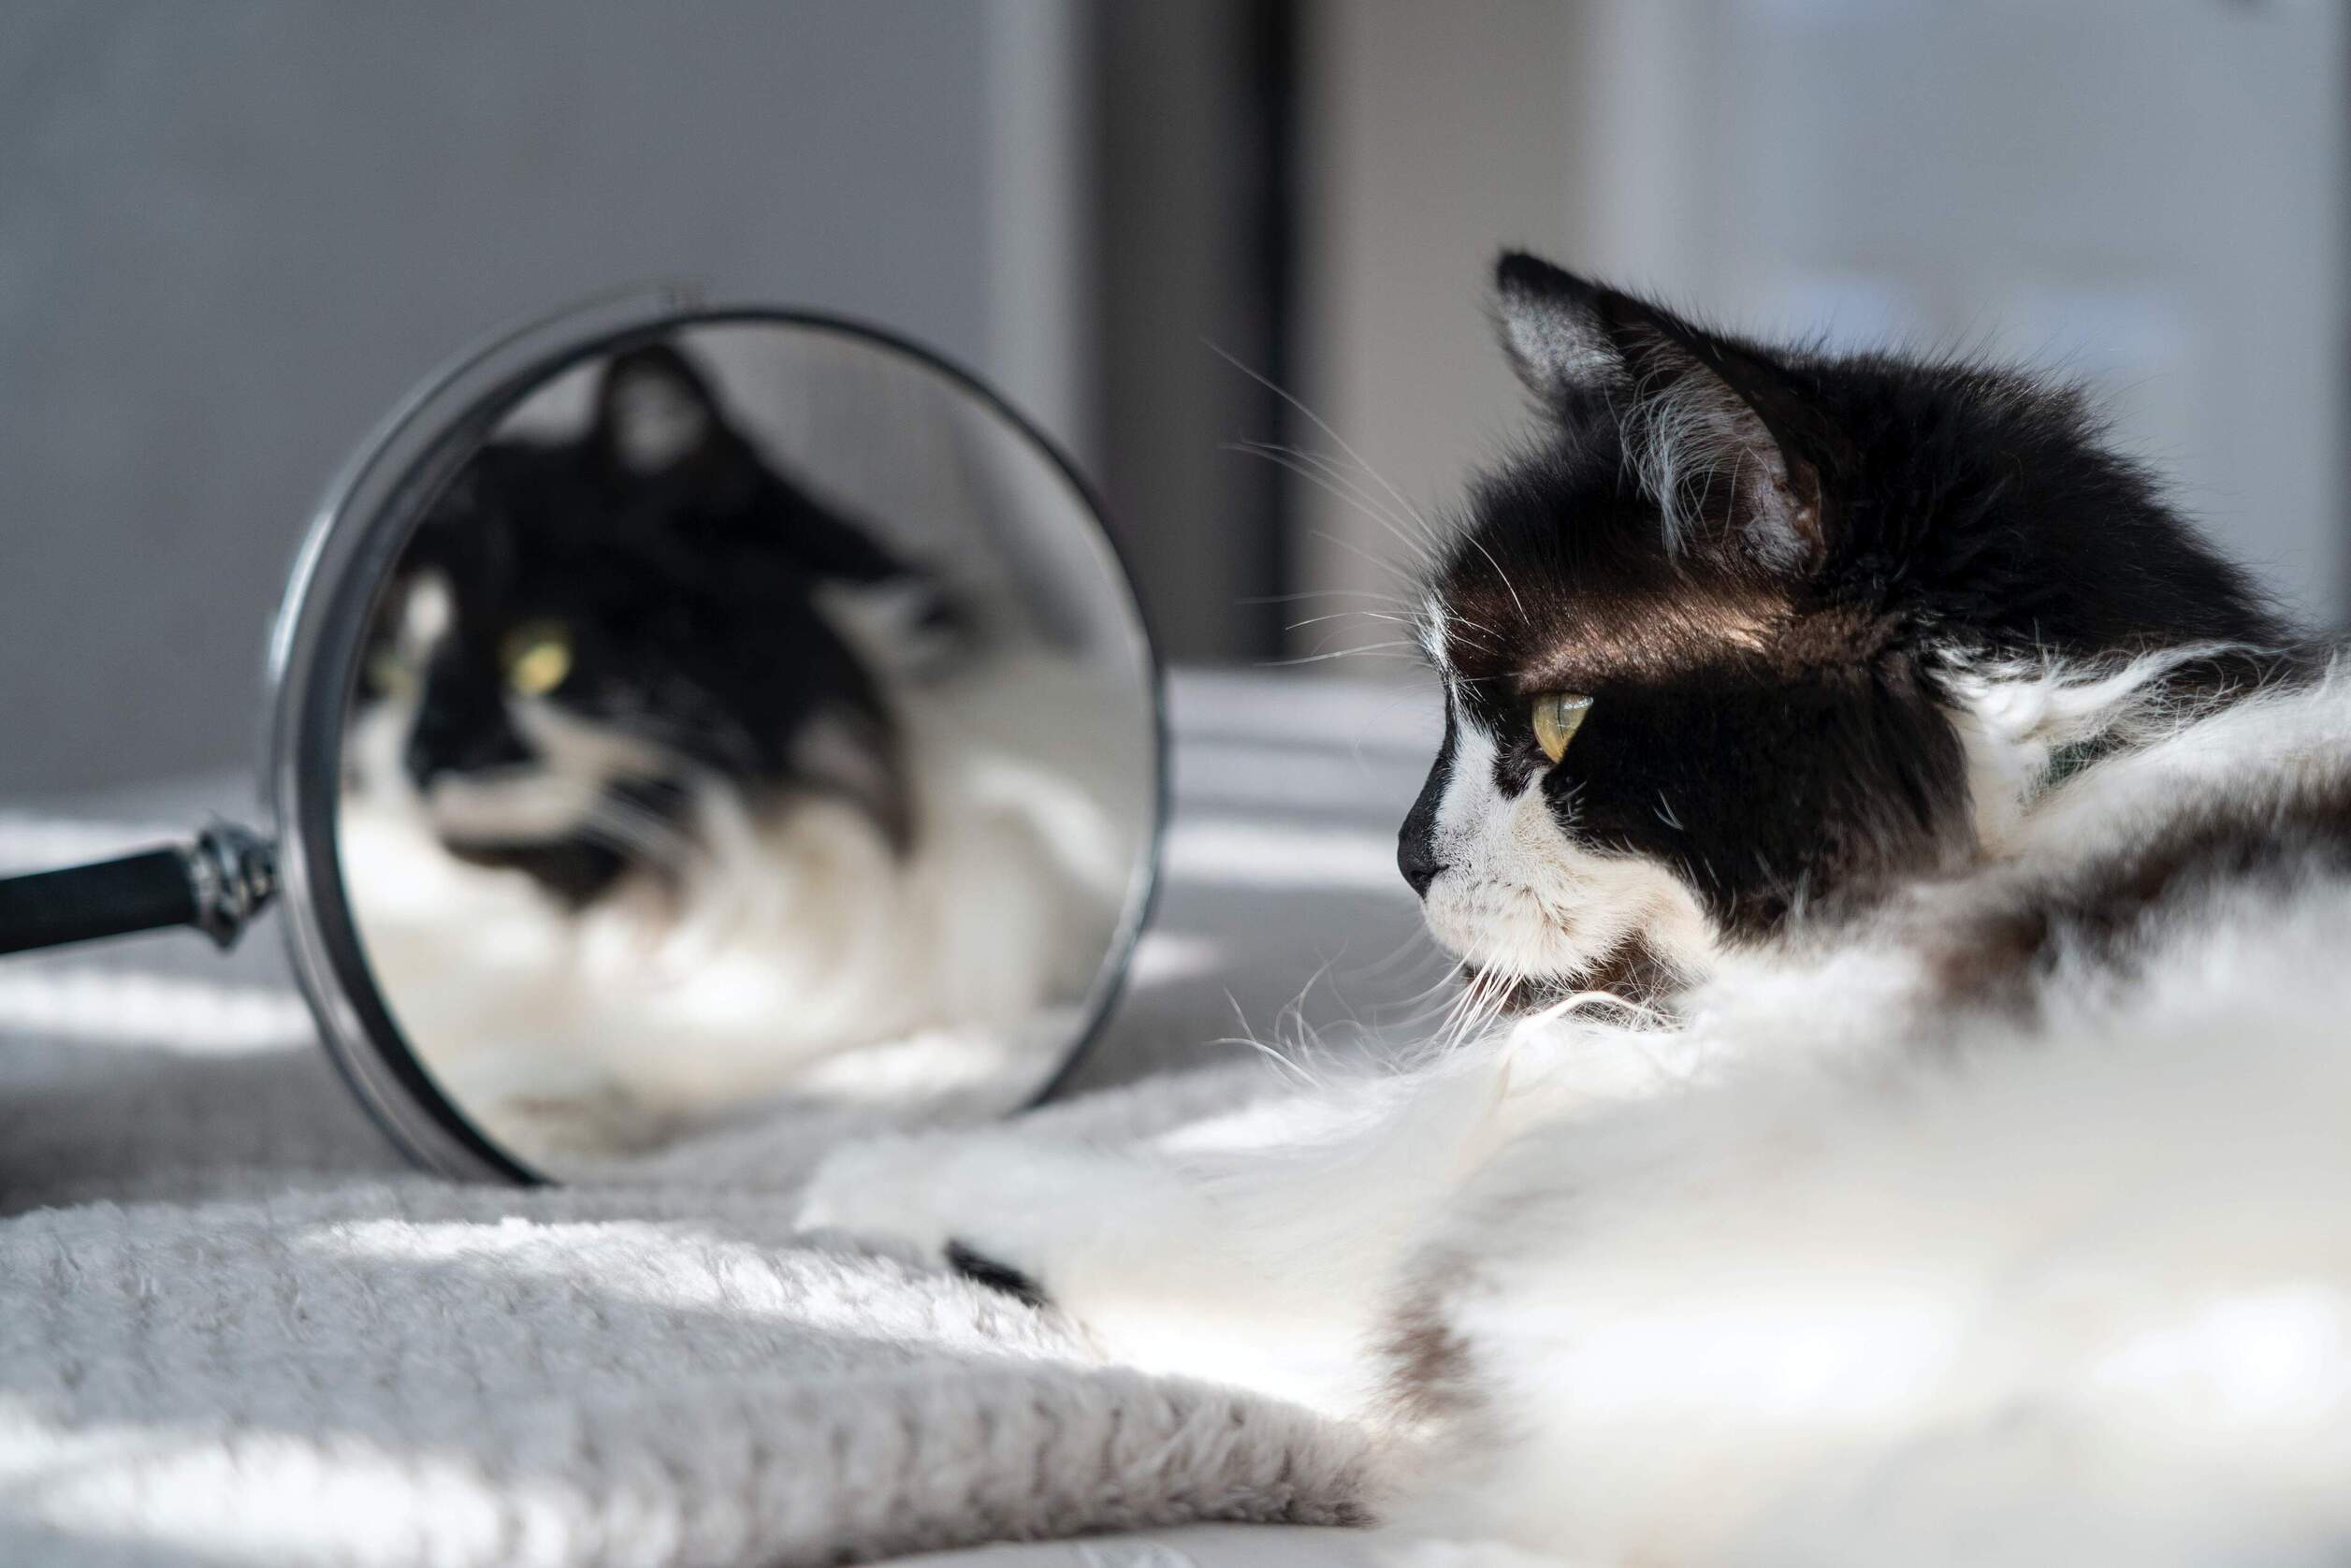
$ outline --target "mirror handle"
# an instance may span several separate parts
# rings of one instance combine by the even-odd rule
[[[277,885],[274,851],[267,842],[241,827],[221,821],[204,829],[193,841],[89,864],[0,878],[0,954],[170,927],[193,926],[225,950],[273,897]]]

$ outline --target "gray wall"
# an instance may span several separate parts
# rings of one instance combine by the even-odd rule
[[[1485,277],[1499,245],[1519,243],[1754,332],[1981,349],[2080,372],[2106,394],[2121,442],[2174,478],[2182,503],[2280,593],[2322,620],[2342,617],[2351,568],[2343,438],[2351,411],[2345,389],[2346,71],[2351,37],[2343,5],[1995,0],[1966,6],[1843,0],[1314,0],[1311,65],[1304,390],[1320,410],[1415,502],[1440,508],[1527,417],[1483,315]],[[1384,525],[1350,504],[1311,492],[1302,588],[1379,592],[1394,583],[1362,556],[1401,554]],[[1372,621],[1358,630],[1307,629],[1300,649],[1390,636]]]
[[[669,274],[881,319],[976,366],[1002,370],[1052,424],[1075,419],[1077,342],[1039,298],[1083,286],[1067,249],[1070,123],[1051,74],[1069,52],[1057,0],[951,6],[867,0],[793,4],[401,6],[11,0],[0,18],[0,794],[42,791],[242,762],[251,757],[264,630],[306,513],[333,467],[408,385],[476,335],[621,281]]]
[[[1098,255],[1101,444],[1105,497],[1163,653],[1185,661],[1258,660],[1280,652],[1284,606],[1267,602],[1286,576],[1285,472],[1238,444],[1285,438],[1284,406],[1255,376],[1284,382],[1287,193],[1280,162],[1284,129],[1263,90],[1284,70],[1289,16],[1282,0],[1118,0],[1091,7]]]

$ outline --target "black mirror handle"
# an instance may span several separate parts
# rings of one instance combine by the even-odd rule
[[[199,833],[193,841],[88,864],[0,878],[0,953],[17,952],[156,929],[189,925],[204,932],[225,950],[274,895],[277,886],[274,851],[268,843],[242,827],[218,822]]]

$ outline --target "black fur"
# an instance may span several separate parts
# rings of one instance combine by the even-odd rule
[[[2320,776],[2285,781],[2282,788],[2245,791],[2226,805],[2200,801],[2142,838],[2068,868],[2064,876],[1957,914],[1941,909],[1932,929],[1918,935],[1943,999],[1958,1006],[1989,1006],[2028,1016],[2038,1008],[2061,959],[2094,966],[2127,984],[2141,978],[2141,957],[2184,909],[2234,896],[2245,904],[2283,905],[2316,881],[2351,882],[2351,777]]]
[[[852,792],[901,844],[911,831],[897,734],[878,681],[818,606],[818,591],[829,585],[919,581],[915,569],[878,544],[874,533],[778,472],[730,421],[707,378],[676,347],[657,342],[617,355],[601,371],[592,422],[580,437],[559,440],[499,439],[477,452],[437,499],[402,561],[401,581],[430,569],[447,581],[456,602],[453,626],[422,672],[418,714],[406,746],[406,767],[416,783],[535,761],[534,748],[513,719],[499,649],[510,632],[535,621],[557,621],[571,633],[573,670],[549,700],[580,720],[653,739],[677,759],[670,774],[617,784],[620,806],[676,822],[695,775],[727,780],[756,805],[790,787]],[[524,869],[575,903],[595,897],[631,858],[608,838],[570,836],[554,841],[452,843],[470,859]],[[796,745],[820,719],[838,727],[869,759],[855,781],[807,774]],[[648,450],[630,399],[657,397],[666,440]],[[396,617],[385,616],[377,642],[388,644]]]
[[[943,1256],[951,1270],[984,1287],[1009,1297],[1032,1308],[1042,1309],[1049,1301],[1040,1285],[1029,1274],[981,1255],[958,1240],[947,1241]]]
[[[2240,571],[2218,557],[2166,505],[2147,473],[2112,453],[2080,393],[1981,365],[1771,349],[1717,332],[1515,254],[1498,266],[1502,330],[1544,421],[1537,443],[1474,489],[1466,527],[1434,578],[1455,700],[1505,743],[1498,767],[1510,791],[1537,776],[1561,826],[1593,847],[1647,856],[1672,865],[1733,937],[1763,936],[1799,907],[1863,896],[1891,880],[1955,864],[1974,850],[1962,750],[1939,681],[1944,650],[2097,657],[2209,642],[2278,648],[2290,635]],[[1548,690],[1589,693],[1595,703],[1561,764],[1547,765],[1528,725],[1531,698]],[[1400,864],[1417,890],[1435,873],[1430,826],[1454,752],[1450,714],[1446,746],[1400,837]],[[1640,481],[1678,416],[1686,463],[1669,497],[1684,526],[1670,539],[1662,504]],[[2202,661],[2176,678],[2214,684],[2270,669],[2253,654]]]

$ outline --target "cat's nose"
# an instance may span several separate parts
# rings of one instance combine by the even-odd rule
[[[1408,832],[1399,837],[1398,868],[1416,895],[1425,896],[1429,886],[1444,868],[1435,855],[1432,844],[1428,836]]]
[[[415,788],[428,791],[438,777],[481,772],[532,761],[533,754],[508,727],[482,725],[460,728],[427,721],[418,723],[403,748],[403,764]]]

